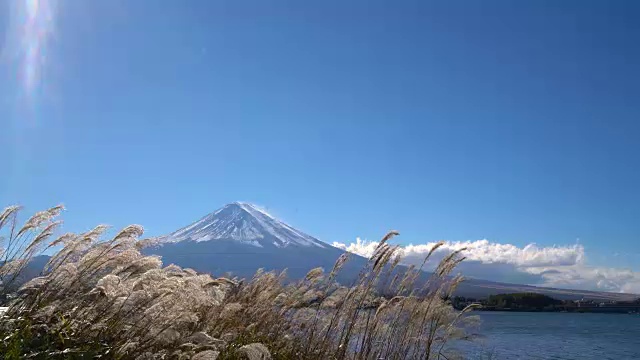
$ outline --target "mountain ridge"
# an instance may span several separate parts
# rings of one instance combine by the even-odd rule
[[[192,268],[198,271],[217,274],[230,273],[240,277],[252,277],[259,268],[280,271],[286,269],[288,277],[292,280],[303,278],[309,270],[319,267],[329,270],[334,266],[335,262],[345,251],[322,241],[297,229],[274,217],[256,205],[243,202],[234,202],[223,206],[194,222],[160,238],[158,245],[144,251],[148,254],[161,256],[165,264],[173,263],[180,266]],[[367,259],[352,253],[351,259],[343,268],[338,279],[347,285],[357,277],[360,269],[366,265]]]
[[[184,241],[194,241],[198,242],[220,240],[233,240],[259,247],[272,246],[280,247],[295,246],[307,246],[324,248],[330,245],[300,231],[271,215],[256,205],[244,202],[233,202],[203,217],[197,221],[161,238],[162,243],[174,243]]]
[[[253,276],[258,269],[281,271],[286,269],[289,280],[302,279],[309,270],[318,267],[330,270],[339,256],[346,252],[301,231],[279,220],[255,205],[242,202],[235,202],[226,205],[190,224],[163,237],[158,246],[145,250],[146,254],[160,255],[165,265],[173,263],[180,266],[214,274],[230,273],[236,276],[248,278]],[[520,284],[511,284],[479,279],[468,279],[459,286],[457,294],[464,296],[481,297],[503,293],[518,292],[536,292],[564,300],[573,299],[630,300],[636,297],[632,294],[624,294],[593,291],[546,288]],[[337,281],[347,286],[353,283],[369,259],[349,252],[349,260],[338,274]],[[422,272],[419,282],[425,282],[430,273]],[[405,265],[398,265],[396,271],[406,270]]]

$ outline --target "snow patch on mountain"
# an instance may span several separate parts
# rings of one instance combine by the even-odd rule
[[[233,240],[259,247],[270,246],[282,247],[293,246],[316,247],[324,248],[330,245],[300,231],[277,219],[262,209],[253,204],[237,202],[227,205],[191,224],[165,237],[162,242],[198,241]]]

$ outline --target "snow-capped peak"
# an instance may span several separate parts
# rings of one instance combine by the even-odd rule
[[[165,237],[164,242],[194,241],[233,240],[261,247],[268,246],[284,247],[289,246],[314,246],[324,248],[328,245],[311,236],[300,231],[277,219],[256,205],[240,202],[235,202],[226,205],[196,222],[177,231]]]

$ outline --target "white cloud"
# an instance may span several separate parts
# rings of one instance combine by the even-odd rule
[[[475,241],[447,241],[432,255],[432,259],[426,266],[426,270],[432,270],[443,257],[453,251],[466,248],[464,254],[467,258],[457,270],[467,276],[495,281],[553,287],[632,293],[640,293],[640,273],[625,269],[594,267],[587,265],[584,246],[578,244],[565,246],[542,247],[532,244],[522,247],[510,244],[503,244],[482,240]],[[404,256],[403,263],[419,265],[436,242],[430,242],[423,244],[411,244],[403,247]],[[334,242],[333,246],[367,257],[371,256],[378,242],[364,241],[358,238],[356,242],[347,244]]]

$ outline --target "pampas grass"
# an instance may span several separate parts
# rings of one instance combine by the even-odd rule
[[[144,246],[155,243],[153,239],[139,239],[144,231],[138,224],[126,227],[111,238],[104,240],[105,225],[81,234],[65,234],[57,238],[52,237],[60,223],[56,219],[63,207],[59,206],[36,214],[21,227],[17,226],[18,207],[9,207],[0,214],[0,234],[6,233],[0,266],[0,277],[4,291],[10,291],[12,283],[33,257],[46,249],[61,247],[51,258],[41,275],[22,285],[0,321],[0,351],[6,359],[38,358],[199,359],[451,359],[455,355],[450,345],[453,340],[469,338],[465,330],[473,319],[465,314],[473,307],[456,312],[447,300],[463,278],[448,276],[462,259],[461,252],[452,253],[439,264],[433,277],[420,286],[417,281],[421,269],[410,268],[403,274],[398,272],[401,255],[400,248],[388,244],[397,231],[385,235],[356,282],[348,288],[335,282],[336,275],[348,260],[348,254],[341,255],[327,275],[322,268],[314,268],[299,282],[285,284],[286,272],[267,272],[259,269],[252,279],[244,280],[202,274],[173,265],[163,266],[160,258],[143,255],[140,251]]]

